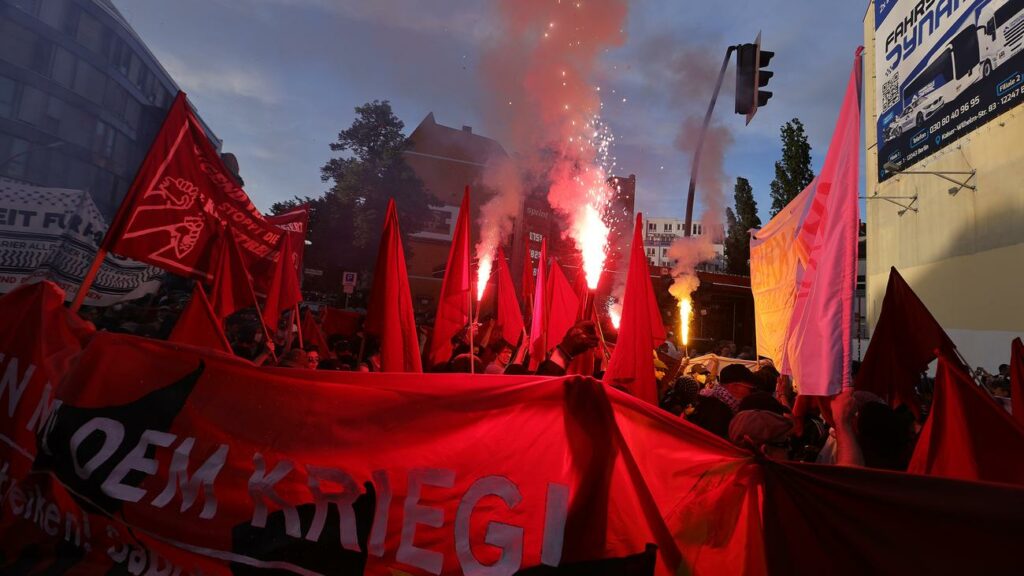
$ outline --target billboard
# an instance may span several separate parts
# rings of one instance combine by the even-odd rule
[[[904,170],[1021,102],[1024,76],[1024,0],[875,0],[875,34],[877,125],[879,182],[893,175],[883,167],[889,162]]]

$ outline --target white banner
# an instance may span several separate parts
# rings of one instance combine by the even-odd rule
[[[44,188],[8,179],[0,179],[0,293],[6,293],[20,285],[46,279],[55,282],[65,290],[67,301],[73,300],[108,226],[87,192],[66,189]],[[144,296],[157,290],[162,270],[128,259],[108,254],[84,303],[94,306],[106,306]]]

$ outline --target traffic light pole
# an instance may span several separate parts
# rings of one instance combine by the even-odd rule
[[[728,46],[715,89],[706,114],[704,120],[692,161],[686,208],[686,213],[684,233],[686,237],[691,236],[692,228],[692,215],[694,202],[696,182],[703,145],[711,119],[730,59],[737,46]]]

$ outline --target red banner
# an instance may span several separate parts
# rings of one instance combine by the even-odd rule
[[[23,288],[0,301],[0,317],[19,322],[0,342],[0,573],[248,574],[265,571],[328,575],[549,574],[627,575],[804,573],[811,568],[829,573],[880,573],[917,566],[929,574],[975,562],[979,573],[1014,573],[1012,547],[1024,499],[1024,489],[851,469],[766,462],[659,409],[590,379],[437,374],[364,374],[256,367],[244,361],[191,347],[92,330],[65,312],[59,291],[51,284]],[[957,542],[994,546],[992,555],[964,555]],[[771,529],[761,528],[761,506]],[[954,527],[971,525],[969,537]]]

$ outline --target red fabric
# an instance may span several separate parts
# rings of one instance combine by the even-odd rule
[[[223,319],[240,310],[255,304],[256,298],[251,278],[246,268],[237,244],[231,236],[230,231],[225,231],[218,243],[218,250],[217,261],[213,276],[213,283],[209,299],[217,317]]]
[[[1016,552],[1020,539],[1020,511],[1024,509],[1024,488],[976,483],[859,468],[768,461],[764,462],[764,535],[769,574],[820,574],[857,576],[867,574],[1020,574],[1021,558]]]
[[[604,375],[604,382],[616,386],[623,387],[635,396],[657,406],[658,396],[654,365],[654,349],[665,340],[666,334],[651,282],[647,257],[644,251],[642,214],[637,214],[617,342]]]
[[[302,296],[299,283],[301,250],[296,249],[295,245],[297,238],[290,234],[286,234],[283,238],[276,263],[276,267],[263,304],[262,313],[264,323],[273,330],[277,329],[280,313],[291,310],[302,301]]]
[[[555,347],[576,322],[578,310],[580,306],[579,299],[575,291],[557,261],[552,260],[548,273],[546,291],[547,291],[546,314],[547,349],[545,353]]]
[[[445,364],[450,360],[453,349],[451,339],[468,326],[470,315],[470,291],[472,284],[470,265],[469,218],[470,216],[469,189],[467,185],[462,201],[450,249],[438,304],[428,358],[431,366]]]
[[[360,323],[363,315],[353,311],[339,309],[330,307],[325,307],[322,314],[321,326],[324,333],[327,337],[338,335],[349,337],[357,334],[360,328]]]
[[[147,536],[138,543],[167,542],[159,552],[189,573],[225,574],[227,566],[215,560],[227,554],[251,566],[326,574],[362,574],[391,574],[460,574],[504,560],[507,574],[546,563],[563,565],[567,572],[613,574],[764,573],[757,502],[757,466],[744,452],[653,407],[588,379],[439,374],[408,375],[341,373],[288,369],[261,369],[231,358],[130,336],[105,333],[97,336],[80,358],[59,394],[66,407],[48,437],[54,456],[41,463],[56,479],[101,507],[90,543],[93,548],[121,550],[137,534]],[[70,438],[101,414],[111,427],[123,426],[124,448],[84,480],[73,470]],[[195,489],[196,500],[183,502],[180,489],[162,502],[175,452],[188,454],[189,479],[220,449],[224,459],[209,490]],[[146,429],[154,469],[124,478],[117,492],[101,491],[115,464],[142,440]],[[624,570],[625,558],[642,554],[649,543],[658,546],[646,571]],[[15,527],[45,542],[59,540],[20,517]],[[8,561],[22,557],[2,532],[0,542]],[[265,497],[257,479],[271,474]],[[266,522],[256,508],[266,502]],[[207,508],[215,493],[216,510]]]
[[[381,372],[422,372],[421,358],[404,252],[395,202],[392,198],[388,204],[377,259],[368,311],[365,323],[366,332],[380,338],[380,352]]]
[[[300,274],[304,269],[304,251],[309,223],[309,204],[303,204],[283,214],[266,216],[267,222],[285,230],[292,236],[295,241],[294,246],[300,246],[299,259],[299,266]]]
[[[503,249],[499,247],[496,254],[497,266],[497,324],[494,334],[497,337],[514,346],[519,344],[524,332],[524,325],[523,316],[521,312],[511,274]]]
[[[216,264],[216,240],[222,227],[231,227],[238,239],[247,268],[253,276],[258,291],[266,292],[275,269],[274,258],[284,235],[280,228],[269,223],[255,207],[243,189],[235,183],[190,107],[183,92],[179,91],[104,240],[104,247],[115,253],[157,266],[182,276],[210,281]]]
[[[548,349],[558,342],[548,342],[547,324],[549,304],[548,292],[546,288],[548,275],[545,270],[547,263],[547,256],[546,239],[542,240],[540,257],[537,267],[537,272],[533,295],[530,338],[530,370],[534,372],[545,358]]]
[[[194,287],[191,299],[182,312],[168,338],[169,341],[218,351],[229,354],[233,353],[228,340],[222,329],[220,321],[210,303],[200,283],[196,282]]]
[[[311,311],[307,309],[302,318],[301,327],[301,331],[304,337],[306,345],[312,345],[317,347],[321,357],[333,356],[333,352],[327,342]]]
[[[907,472],[971,480],[979,480],[1024,485],[1024,428],[1017,422],[983,390],[975,384],[958,362],[940,354],[931,411],[920,435]]]
[[[1015,420],[1024,427],[1024,344],[1019,337],[1012,342],[1011,351],[1011,371],[1010,375],[1011,403],[1012,413]]]
[[[531,318],[533,309],[534,289],[533,259],[531,254],[529,234],[524,234],[524,247],[523,266],[521,282],[522,296],[522,305],[524,314],[524,318]]]
[[[940,350],[951,356],[955,353],[955,346],[935,319],[898,272],[892,268],[878,321],[876,325],[856,378],[855,389],[870,391],[885,399],[893,406],[903,403],[916,412],[919,408],[914,388],[929,364],[935,357],[935,349]]]

